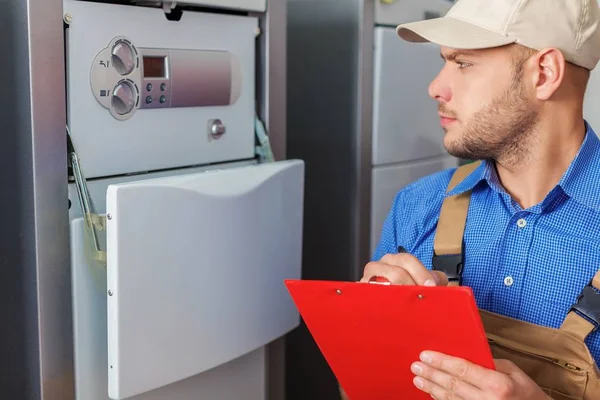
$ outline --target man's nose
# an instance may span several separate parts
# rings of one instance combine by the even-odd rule
[[[432,81],[429,86],[428,91],[430,97],[439,102],[449,102],[452,96],[452,92],[449,85],[447,83],[444,78],[444,71],[442,70]]]

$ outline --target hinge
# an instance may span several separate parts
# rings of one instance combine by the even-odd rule
[[[166,0],[164,1],[163,2],[163,10],[165,13],[169,13],[176,7],[177,3],[176,1],[172,1]]]
[[[86,254],[91,264],[99,264],[103,269],[107,264],[106,250],[101,248],[101,243],[99,239],[100,232],[105,232],[106,226],[106,216],[97,214],[88,190],[85,176],[71,138],[70,130],[67,125],[67,135],[69,158],[69,166],[73,175],[81,209],[84,220],[84,231],[86,238]]]
[[[177,0],[130,0],[131,3],[135,3],[135,4],[156,6],[161,5],[165,13],[170,13],[177,5]]]

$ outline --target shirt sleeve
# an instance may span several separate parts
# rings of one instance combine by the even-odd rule
[[[378,244],[372,257],[372,261],[379,261],[385,254],[396,253],[398,252],[398,234],[397,227],[399,223],[398,217],[401,213],[403,208],[403,192],[401,191],[396,196],[389,212],[384,222]]]

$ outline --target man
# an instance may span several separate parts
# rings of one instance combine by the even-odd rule
[[[583,117],[583,100],[588,78],[600,58],[600,11],[596,0],[459,0],[445,17],[401,25],[397,30],[400,37],[410,42],[432,42],[440,46],[445,65],[429,87],[429,95],[437,101],[446,150],[454,156],[483,161],[455,170],[444,171],[413,182],[398,193],[385,224],[373,261],[365,267],[363,283],[378,275],[396,284],[441,285],[462,284],[473,289],[496,361],[496,370],[488,370],[468,362],[426,350],[412,367],[415,385],[436,399],[476,400],[485,399],[600,399],[600,333],[597,329],[600,315],[600,245],[600,141]]]

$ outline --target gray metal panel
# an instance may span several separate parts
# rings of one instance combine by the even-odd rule
[[[437,117],[437,103],[429,96],[428,89],[431,82],[443,67],[439,46],[429,43],[416,44],[403,41],[397,35],[393,27],[376,27],[375,32],[375,56],[373,136],[373,165],[379,165],[418,160],[429,157],[435,157],[447,154],[443,144],[443,132]]]
[[[381,1],[377,1],[375,5],[375,22],[379,25],[397,25],[403,23],[440,16],[444,16],[456,0],[412,0],[410,1],[396,1],[389,3],[385,3]]]
[[[86,177],[93,178],[140,172],[254,158],[255,62],[255,38],[258,20],[253,17],[192,11],[185,11],[178,22],[167,20],[162,9],[82,1],[64,0],[65,9],[72,17],[68,31],[68,96],[74,100],[69,102],[69,125],[74,145],[85,164]],[[123,35],[139,48],[169,49],[229,51],[239,59],[243,76],[241,96],[233,105],[225,106],[157,109],[138,109],[129,119],[122,121],[116,119],[98,103],[90,86],[90,70],[97,54],[109,44],[114,37]],[[213,119],[221,119],[228,130],[219,140],[209,140],[207,122]],[[174,76],[171,85],[179,77]],[[184,68],[179,70],[186,76]]]
[[[584,116],[588,122],[598,135],[600,132],[600,69],[597,68],[591,72],[591,74],[586,93],[584,104]]]
[[[374,0],[288,0],[288,108],[287,157],[305,159],[306,165],[305,219],[303,265],[303,277],[309,279],[355,280],[361,275],[362,267],[369,258],[369,234],[371,158],[373,32]],[[287,337],[286,358],[287,399],[339,399],[336,381],[304,324]]]
[[[2,189],[1,204],[3,211],[1,238],[2,270],[4,274],[0,280],[0,300],[3,304],[1,337],[2,351],[0,358],[7,369],[2,374],[2,398],[18,399],[73,400],[71,311],[70,297],[66,159],[64,61],[61,0],[9,0],[3,2],[0,20],[0,47],[4,62],[0,64],[2,91],[11,97],[0,110],[0,119],[3,124],[2,156],[0,166]]]
[[[388,215],[394,200],[398,191],[410,183],[418,179],[441,170],[458,166],[458,159],[447,155],[440,157],[432,158],[409,163],[405,163],[374,168],[372,172],[373,181],[372,188],[371,233],[371,252],[374,252],[379,243],[384,222]]]

